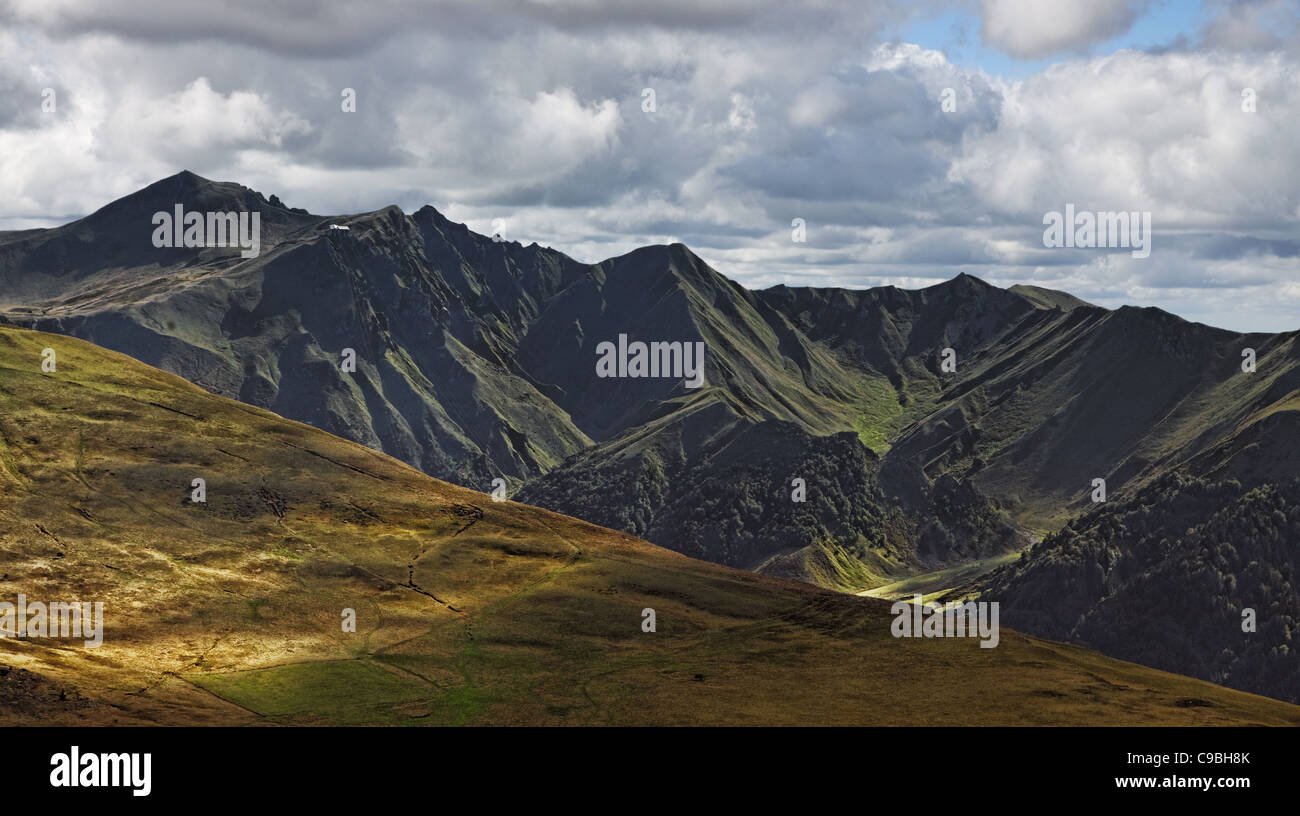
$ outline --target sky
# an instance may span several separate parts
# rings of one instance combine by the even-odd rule
[[[480,232],[554,247],[582,261],[596,262],[650,243],[683,242],[721,272],[753,289],[774,285],[923,287],[966,273],[1005,287],[1020,282],[1061,289],[1102,306],[1156,306],[1186,318],[1239,331],[1300,330],[1300,0],[747,0],[463,0],[318,3],[307,0],[136,0],[0,0],[0,230],[63,224],[183,168],[217,181],[234,181],[318,214],[360,213],[395,204],[409,212],[427,204]],[[1079,212],[1150,212],[1153,233],[1147,258],[1122,247],[1045,247],[1044,217],[1069,205]],[[344,110],[345,88],[355,92],[355,111]]]

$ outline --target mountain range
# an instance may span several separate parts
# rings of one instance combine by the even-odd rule
[[[1140,572],[1162,569],[1162,593],[1192,591],[1191,561],[1125,560],[1126,539],[1100,533],[1117,512],[1144,513],[1168,500],[1169,478],[1204,486],[1202,527],[1261,488],[1282,503],[1297,468],[1300,376],[1296,334],[1242,334],[1194,324],[1154,308],[1103,309],[1065,293],[1026,285],[1002,289],[965,274],[926,289],[745,288],[719,274],[684,245],[652,246],[590,265],[550,249],[478,235],[427,206],[408,215],[395,207],[349,216],[315,216],[244,187],[181,172],[59,228],[0,233],[0,322],[77,337],[177,375],[208,390],[378,450],[431,476],[487,493],[500,478],[514,499],[627,533],[695,558],[852,591],[1028,550],[1019,560],[955,590],[1008,599],[1007,623],[1033,633],[1088,643],[1116,655],[1291,700],[1300,674],[1284,660],[1280,681],[1251,658],[1218,663],[1206,656],[1219,641],[1188,641],[1197,659],[1164,660],[1165,641],[1188,637],[1194,623],[1176,618],[1161,635],[1134,621],[1117,649],[1114,597],[1138,592],[1129,575],[1093,582],[1098,557]],[[261,253],[250,259],[231,247],[155,248],[151,216],[181,205],[187,211],[255,211],[261,213]],[[597,377],[598,348],[622,335],[634,341],[704,343],[704,385],[695,389],[678,377]],[[1292,613],[1291,573],[1298,539],[1284,523],[1280,533],[1225,565],[1278,572],[1256,589]],[[1295,650],[1286,620],[1255,633],[1261,649]],[[1225,595],[1233,604],[1271,608],[1240,587]],[[1089,557],[1062,557],[1057,550],[1085,538]],[[1059,586],[1092,588],[1068,603]],[[1094,501],[1102,479],[1107,501]]]

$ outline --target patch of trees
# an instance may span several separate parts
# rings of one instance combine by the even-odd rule
[[[1247,487],[1236,481],[1211,481],[1173,472],[1146,487],[1130,499],[1099,506],[1038,543],[1021,561],[992,573],[982,581],[983,599],[1001,601],[1002,622],[1028,633],[1075,642],[1124,659],[1293,702],[1300,702],[1300,598],[1295,583],[1300,552],[1300,479]],[[1249,630],[1247,610],[1253,610],[1254,632]]]

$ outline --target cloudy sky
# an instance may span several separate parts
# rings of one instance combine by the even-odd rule
[[[502,224],[505,238],[554,246],[583,261],[597,261],[648,243],[685,242],[720,271],[748,285],[926,286],[964,271],[1003,286],[1023,282],[1064,289],[1104,306],[1154,305],[1196,320],[1246,332],[1300,329],[1300,3],[1295,0],[754,0],[451,0],[318,3],[307,0],[105,0],[0,0],[0,229],[61,224],[180,169],[243,184],[317,213],[359,212],[397,203],[409,212],[426,203],[484,233]],[[1068,204],[1081,211],[1150,211],[1154,230],[1150,257],[1134,258],[1128,250],[1044,248],[1043,216]],[[792,240],[793,219],[806,223],[806,242]],[[342,110],[345,88],[355,90],[356,112]]]

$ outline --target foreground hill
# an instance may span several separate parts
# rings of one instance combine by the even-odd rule
[[[0,719],[7,723],[323,724],[660,723],[1300,724],[1300,708],[1002,630],[999,647],[982,650],[974,639],[894,639],[887,604],[696,561],[611,530],[436,481],[387,456],[253,407],[214,396],[178,378],[73,338],[2,327],[0,345],[0,600],[102,601],[107,615],[103,646],[91,650],[75,640],[0,639]],[[642,632],[642,610],[656,609],[658,632]],[[206,503],[191,502],[194,478],[206,481]],[[45,348],[56,351],[56,371],[40,370]],[[358,616],[356,633],[341,631],[347,608]]]

